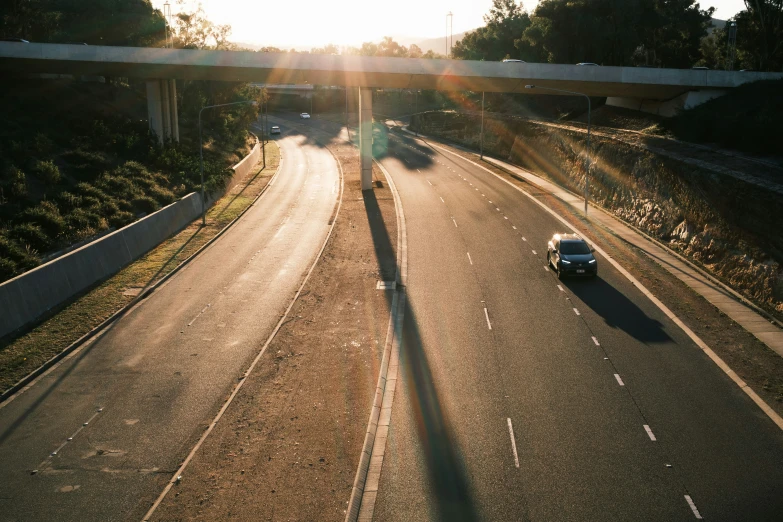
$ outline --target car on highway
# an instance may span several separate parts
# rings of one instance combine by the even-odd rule
[[[589,62],[583,62],[575,64],[578,66],[598,66],[600,65],[595,63]]]
[[[505,59],[501,61],[504,63],[528,63],[524,61],[519,59]]]
[[[279,126],[272,126],[270,129],[270,134],[281,134],[281,130]]]
[[[310,115],[308,113],[304,112],[300,114],[300,118],[303,119],[310,119]]]
[[[596,277],[597,273],[597,261],[593,254],[594,251],[583,238],[575,234],[555,234],[548,243],[547,262],[556,272],[560,279],[568,275]]]

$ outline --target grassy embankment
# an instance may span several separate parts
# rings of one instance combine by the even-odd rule
[[[238,184],[227,194],[217,201],[207,214],[207,226],[202,228],[199,219],[109,279],[68,304],[59,312],[20,337],[0,340],[0,391],[7,389],[19,380],[94,328],[128,303],[144,288],[162,279],[217,234],[251,204],[268,182],[279,165],[279,149],[273,141],[267,144],[265,169],[259,164],[243,182]]]
[[[597,137],[593,142],[594,163],[590,178],[590,190],[595,202],[686,256],[773,314],[783,319],[783,219],[777,210],[783,203],[779,195],[742,181],[651,153],[614,140]],[[533,122],[487,119],[484,149],[499,157],[508,159],[578,193],[582,193],[585,180],[584,157],[584,136],[580,133],[538,125]],[[429,113],[420,120],[420,130],[426,134],[438,135],[474,148],[478,146],[478,121],[475,115]],[[697,112],[685,112],[673,122],[663,123],[674,128],[693,128],[689,117],[701,122],[709,112],[709,103]],[[753,90],[735,93],[747,107],[750,103],[745,97],[759,95]],[[770,117],[757,114],[748,118],[755,119]],[[783,114],[778,104],[778,122]],[[724,104],[723,98],[710,103]]]
[[[139,87],[53,80],[9,80],[0,82],[0,111],[5,115],[0,131],[0,282],[16,276],[48,259],[52,253],[110,230],[120,228],[176,200],[199,186],[197,143],[190,125],[181,117],[182,143],[162,149],[157,147],[147,128],[145,99]],[[205,169],[207,190],[216,188],[233,173],[229,168],[249,151],[250,135],[225,118],[221,127],[206,129]]]

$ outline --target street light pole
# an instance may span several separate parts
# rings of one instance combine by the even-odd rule
[[[591,101],[589,96],[583,93],[547,87],[540,87],[533,85],[525,85],[525,89],[538,89],[580,96],[586,98],[588,105],[588,114],[587,137],[586,145],[587,155],[587,164],[585,177],[584,202],[585,207],[584,211],[586,217],[588,213],[589,187],[589,176],[591,164],[590,144],[591,132]]]
[[[482,92],[481,118],[481,123],[480,146],[480,158],[483,159],[483,155],[484,133],[484,110],[485,94],[486,93]]]
[[[248,104],[257,105],[257,102],[253,100],[246,100],[242,101],[208,106],[203,106],[199,112],[198,119],[200,162],[201,190],[202,216],[202,226],[206,226],[205,216],[206,206],[205,194],[204,177],[203,145],[202,136],[202,131],[201,118],[202,112],[206,109],[230,106],[244,104]]]
[[[419,89],[416,89],[415,104],[415,113],[418,117],[418,95]],[[418,138],[418,126],[420,125],[417,125],[416,128],[415,133],[416,131],[416,135]]]

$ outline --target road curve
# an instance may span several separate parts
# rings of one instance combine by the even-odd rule
[[[283,158],[280,173],[264,195],[237,223],[190,264],[104,332],[53,369],[30,388],[0,408],[0,520],[39,520],[78,521],[140,520],[214,416],[287,307],[324,242],[340,191],[339,168],[328,150],[297,136],[282,136],[278,141]]]
[[[391,137],[382,163],[394,178],[407,217],[409,266],[406,310],[399,378],[373,519],[378,520],[699,520],[776,520],[783,509],[783,434],[682,331],[604,259],[599,257],[599,278],[591,281],[559,281],[546,266],[546,241],[564,226],[518,191],[474,165],[407,137]]]

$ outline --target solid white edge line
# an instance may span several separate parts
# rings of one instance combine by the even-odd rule
[[[210,434],[243,386],[247,379],[286,320],[289,313],[295,304],[308,280],[321,258],[322,254],[328,243],[335,226],[342,202],[344,189],[344,176],[341,163],[334,154],[330,151],[339,167],[341,182],[341,187],[333,222],[315,259],[303,281],[286,310],[247,370],[243,373],[241,378],[231,394],[180,466],[156,500],[145,515],[141,522],[147,522],[156,510],[176,482],[176,478],[182,474],[203,443]]]
[[[741,388],[758,407],[777,425],[779,429],[783,430],[783,418],[779,415],[751,388],[697,335],[664,304],[651,293],[648,289],[602,249],[594,243],[590,242],[591,246],[621,273],[683,331],[737,386]],[[574,232],[579,233],[575,226],[520,187],[485,167],[441,146],[425,142],[428,146],[442,150],[476,166],[497,178],[520,192]],[[583,238],[586,234],[581,234]]]
[[[486,307],[484,307],[484,311],[487,324],[489,330],[492,330],[492,326],[490,320],[488,316],[488,311]]]
[[[646,424],[643,426],[651,441],[657,441],[657,440],[651,429],[648,424],[647,426]]]
[[[700,520],[703,519],[698,510],[690,495],[684,495],[684,499],[685,498],[695,517],[695,518]]]
[[[621,378],[620,375],[615,373],[614,376],[619,386],[624,386],[624,383]]]
[[[514,433],[511,419],[507,417],[507,423],[511,441],[515,465],[516,469],[520,467],[517,449],[516,446]]]

